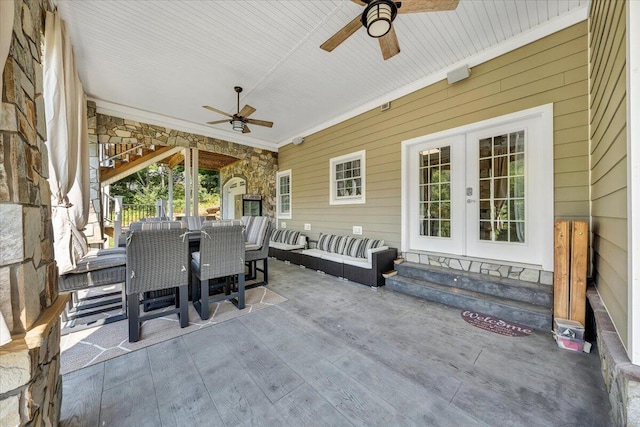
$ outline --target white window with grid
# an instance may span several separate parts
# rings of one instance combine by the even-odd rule
[[[277,187],[277,217],[281,219],[291,219],[292,215],[291,202],[291,169],[279,172],[278,172],[276,177]]]
[[[330,205],[343,204],[361,204],[365,203],[365,173],[366,169],[365,162],[365,156],[366,150],[357,152],[330,159]]]

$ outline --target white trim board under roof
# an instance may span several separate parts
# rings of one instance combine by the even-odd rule
[[[461,0],[455,11],[399,15],[394,24],[402,52],[386,61],[382,59],[377,41],[372,39],[361,29],[330,53],[318,47],[362,11],[362,7],[348,0],[280,1],[222,1],[192,2],[184,0],[143,2],[60,0],[57,7],[66,23],[76,53],[79,72],[88,96],[96,102],[98,112],[275,151],[298,136],[306,136],[372,109],[445,78],[447,72],[461,65],[474,66],[586,19],[588,0],[525,1],[521,0]],[[234,133],[228,123],[210,126],[204,123],[225,118],[201,107],[208,104],[228,113],[236,113],[236,95],[232,90],[237,84],[244,88],[239,102],[256,108],[255,118],[274,122],[273,129],[253,125],[249,134]]]

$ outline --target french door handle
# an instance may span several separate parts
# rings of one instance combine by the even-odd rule
[[[470,204],[470,203],[474,203],[477,201],[473,199],[467,199],[467,203]]]

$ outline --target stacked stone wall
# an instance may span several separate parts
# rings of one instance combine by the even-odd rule
[[[96,107],[95,102],[89,101],[87,104],[87,114],[89,151],[90,183],[90,193],[89,214],[87,224],[84,231],[90,244],[98,246],[103,244],[102,209],[99,170],[99,150],[97,132],[97,126]]]
[[[139,122],[97,113],[97,139],[99,143],[116,143],[129,144],[142,143],[147,145],[164,146],[176,146],[194,148],[237,158],[238,161],[220,169],[221,186],[230,179],[237,176],[245,178],[247,182],[247,193],[261,195],[263,199],[263,215],[275,216],[275,175],[278,168],[278,156],[276,152],[243,145],[218,139]]]
[[[57,270],[53,255],[50,195],[48,181],[48,159],[45,143],[46,133],[43,95],[42,38],[45,15],[49,4],[46,0],[15,0],[14,5],[14,21],[12,38],[8,58],[2,73],[3,85],[0,115],[0,309],[11,333],[12,341],[0,347],[0,425],[58,425],[61,397],[61,377],[59,373],[59,312],[66,299],[58,297]]]
[[[407,261],[411,262],[463,271],[467,272],[484,274],[489,276],[513,279],[529,282],[538,283],[549,286],[553,285],[553,272],[524,266],[505,264],[501,264],[496,261],[492,262],[488,262],[475,259],[469,259],[422,252],[405,252],[404,256]]]
[[[587,298],[593,312],[595,321],[598,353],[601,361],[601,370],[609,395],[609,400],[612,408],[611,413],[616,425],[621,426],[640,426],[640,366],[632,364],[620,339],[617,331],[610,317],[596,288],[590,287],[587,291]]]

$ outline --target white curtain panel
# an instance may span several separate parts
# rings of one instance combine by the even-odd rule
[[[74,80],[70,77],[73,73],[68,67],[73,66],[72,51],[68,37],[65,41],[66,32],[63,28],[62,21],[57,13],[47,12],[45,28],[44,63],[44,94],[47,128],[47,145],[49,157],[49,181],[55,205],[68,205],[67,195],[74,182],[77,168],[78,145],[77,136],[77,116],[76,112]]]
[[[45,27],[44,62],[44,96],[47,127],[47,144],[49,163],[49,182],[52,194],[52,221],[54,233],[54,251],[60,274],[74,269],[76,261],[73,256],[71,238],[71,227],[82,230],[86,224],[89,207],[89,180],[88,135],[86,117],[86,102],[84,92],[76,70],[73,50],[64,23],[57,13],[47,12]]]
[[[78,148],[77,169],[75,176],[74,182],[68,194],[68,200],[72,204],[71,211],[72,220],[78,230],[83,230],[88,222],[90,198],[89,194],[90,190],[90,176],[87,115],[87,100],[78,77],[76,87],[81,89],[76,92],[76,103],[78,111],[78,138],[79,144]]]

